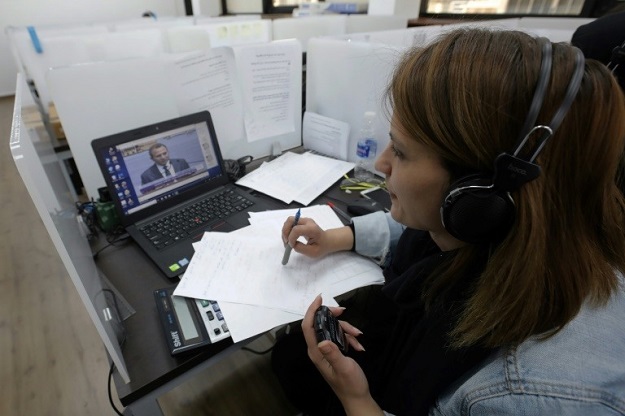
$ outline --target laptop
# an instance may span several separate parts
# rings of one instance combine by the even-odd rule
[[[168,278],[173,278],[183,274],[194,252],[192,243],[201,239],[205,231],[231,231],[249,225],[247,211],[260,212],[271,208],[268,203],[255,197],[234,184],[227,174],[210,113],[204,111],[92,140],[91,144],[121,222],[128,233]]]

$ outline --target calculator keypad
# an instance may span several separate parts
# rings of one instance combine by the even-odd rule
[[[196,303],[202,317],[211,341],[213,343],[221,340],[230,337],[230,334],[222,312],[217,302],[212,300],[201,300],[197,299]]]

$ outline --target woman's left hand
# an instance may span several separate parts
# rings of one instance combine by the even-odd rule
[[[362,369],[353,359],[342,354],[337,345],[330,341],[317,342],[313,325],[315,312],[323,302],[319,295],[309,307],[302,322],[302,328],[308,348],[309,357],[340,400],[345,410],[348,415],[381,415],[382,411],[370,395],[368,382]],[[362,332],[347,322],[340,321],[341,326],[346,335],[348,344],[357,351],[364,351],[362,345],[354,338]],[[343,312],[343,308],[331,307],[332,314],[337,317]]]

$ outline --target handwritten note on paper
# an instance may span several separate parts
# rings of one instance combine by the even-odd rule
[[[300,165],[304,168],[300,173],[300,179],[308,175],[316,180],[299,181],[300,189],[299,193],[294,198],[294,200],[304,205],[308,205],[316,198],[329,188],[339,179],[354,167],[354,163],[313,154],[314,153],[304,153],[302,156],[303,163]]]
[[[219,304],[228,324],[233,341],[238,342],[281,325],[302,319],[303,313],[294,313],[275,308],[237,303],[228,302],[221,300]],[[259,213],[250,212],[250,222],[253,226],[242,228],[231,233],[243,238],[247,236],[253,237],[258,235],[269,236],[279,234],[285,218],[293,214],[293,210],[285,210],[266,211]],[[335,228],[343,225],[332,209],[326,205],[317,205],[310,207],[302,208],[302,217],[314,218],[318,225],[323,229]],[[359,286],[350,280],[344,280],[339,284],[333,284],[328,290],[323,292],[323,301],[325,305],[338,306],[333,297]],[[200,241],[194,244],[195,251],[200,250]]]
[[[303,120],[302,135],[303,145],[306,149],[315,151],[328,156],[335,157],[342,160],[347,160],[348,156],[348,147],[350,127],[348,123],[323,116],[313,112],[306,111]]]
[[[301,79],[302,57],[301,45],[295,40],[284,41],[235,47],[235,54],[244,99],[244,118],[247,140],[251,142],[288,133],[295,131],[295,117],[294,110],[297,106],[295,100],[297,95],[292,92],[301,87],[297,81]]]
[[[240,89],[235,75],[234,53],[229,47],[212,48],[212,49],[199,53],[187,54],[174,60],[169,69],[175,84],[173,89],[176,95],[177,106],[181,114],[189,114],[206,110],[210,111],[213,119],[217,136],[222,140],[236,141],[245,137],[244,125],[240,115],[244,109]]]
[[[258,168],[247,174],[235,183],[261,192],[287,203],[291,203],[296,195],[300,192],[298,183],[289,183],[281,176],[289,173],[291,166],[297,166],[300,159],[301,155],[292,152],[288,152],[269,162],[264,163]]]
[[[206,233],[200,242],[195,245],[196,252],[185,274],[175,291],[176,295],[258,306],[302,314],[316,295],[320,293],[328,293],[334,296],[360,286],[381,283],[383,278],[380,268],[371,260],[350,252],[335,253],[320,259],[312,259],[293,251],[288,265],[282,266],[281,260],[284,250],[280,231],[287,211],[278,213],[280,220],[275,214],[267,213],[268,218],[262,219],[264,213],[257,213],[252,225],[231,233]],[[339,226],[340,221],[328,206],[323,206],[307,211],[303,210],[302,215],[311,217],[320,223]],[[334,220],[323,220],[325,216]]]
[[[297,253],[292,253],[289,263],[283,267],[281,263],[284,247],[280,238],[239,238],[235,235],[224,233],[206,233],[201,242],[200,250],[196,252],[190,265],[175,291],[175,295],[260,306],[279,309],[295,313],[303,313],[313,298],[335,282],[339,282],[354,276],[358,276],[369,284],[380,281],[381,271],[374,262],[351,252],[334,253],[321,259],[313,259]],[[337,263],[344,266],[337,268]],[[198,255],[207,252],[206,256]]]

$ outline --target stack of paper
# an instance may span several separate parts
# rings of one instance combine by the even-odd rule
[[[354,163],[344,161],[310,153],[299,154],[288,152],[274,160],[265,163],[236,182],[239,185],[247,187],[288,203],[295,201],[304,205],[308,205],[354,167]]]
[[[231,233],[208,232],[195,246],[196,251],[189,266],[174,293],[181,296],[218,301],[235,343],[273,328],[302,318],[309,305],[318,294],[323,294],[325,304],[335,305],[334,297],[356,288],[384,282],[381,269],[375,262],[352,252],[341,252],[332,254],[320,259],[313,259],[293,251],[287,265],[280,264],[285,250],[281,237],[281,229],[287,217],[296,213],[292,210],[280,210],[261,213],[251,213],[250,226]],[[342,223],[330,207],[325,205],[302,208],[301,216],[313,218],[322,229],[341,227]]]

